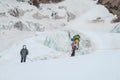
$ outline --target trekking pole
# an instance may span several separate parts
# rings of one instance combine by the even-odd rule
[[[69,31],[68,30],[68,35],[69,39],[71,39],[71,35]]]
[[[34,61],[28,57],[26,58],[32,62]]]

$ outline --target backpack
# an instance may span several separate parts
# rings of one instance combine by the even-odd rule
[[[79,44],[79,40],[77,39],[74,40],[75,44]]]
[[[71,41],[75,41],[77,38],[78,42],[80,40],[80,36],[79,35],[75,35],[75,37],[74,35],[72,39],[71,37]]]
[[[75,39],[80,39],[80,35],[76,35],[72,37]]]

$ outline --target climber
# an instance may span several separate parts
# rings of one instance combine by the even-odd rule
[[[28,50],[26,46],[27,45],[23,45],[23,47],[20,52],[21,56],[21,63],[24,62],[26,62],[26,58],[28,54]]]
[[[72,52],[71,56],[75,56],[75,50],[78,50],[79,46],[80,36],[78,35],[74,35],[76,36],[73,36],[72,40],[71,38],[72,44],[71,43],[72,48]]]

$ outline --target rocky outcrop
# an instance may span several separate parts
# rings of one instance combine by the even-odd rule
[[[120,0],[98,0],[98,4],[101,4],[105,6],[109,11],[111,13],[115,15],[117,15],[117,19],[113,20],[115,22],[120,22]]]
[[[23,16],[25,12],[21,9],[19,8],[13,8],[15,9],[11,9],[7,12],[12,16],[17,17]]]
[[[40,3],[57,3],[62,1],[64,0],[16,0],[19,2],[26,2],[26,1],[31,5],[33,5],[39,8]]]
[[[55,2],[55,3],[63,1],[64,0],[37,0],[41,3],[44,3]]]
[[[30,31],[28,27],[27,29],[27,26],[20,21],[16,22],[14,25],[14,29],[20,30],[21,31],[25,30]]]

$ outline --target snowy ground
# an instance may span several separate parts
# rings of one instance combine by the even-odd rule
[[[112,51],[112,54],[111,51],[105,51],[105,53],[104,53],[100,51],[99,54],[93,54],[85,55],[78,57],[68,58],[70,57],[60,59],[48,60],[45,61],[29,62],[21,64],[17,63],[15,64],[11,64],[1,65],[0,68],[0,80],[10,80],[8,79],[15,80],[41,80],[39,79],[46,80],[79,80],[83,79],[81,80],[119,80],[120,78],[120,59],[120,55],[118,51]],[[116,54],[113,54],[114,53]]]
[[[109,13],[106,8],[100,5],[96,5],[96,1],[90,0],[73,0],[66,0],[60,3],[56,4],[42,4],[40,9],[35,8],[27,3],[19,3],[14,0],[5,0],[0,2],[0,45],[1,43],[0,50],[0,80],[41,80],[39,79],[46,80],[120,80],[120,54],[120,37],[119,33],[113,33],[111,32],[117,24],[109,22],[115,17]],[[81,38],[80,43],[80,47],[78,51],[76,51],[76,57],[70,57],[71,51],[71,43],[70,38],[75,34],[80,34]],[[28,58],[26,63],[20,64],[20,56],[19,52],[24,44],[26,44],[28,48],[29,52]],[[21,13],[20,17],[15,17],[11,16],[8,12],[12,9],[16,8],[20,9]],[[15,27],[16,22],[22,21],[23,31],[18,30],[22,28]],[[51,14],[53,12],[57,12],[57,17],[55,16],[52,17]],[[71,15],[68,17],[68,13]],[[70,18],[70,21],[67,19]]]

